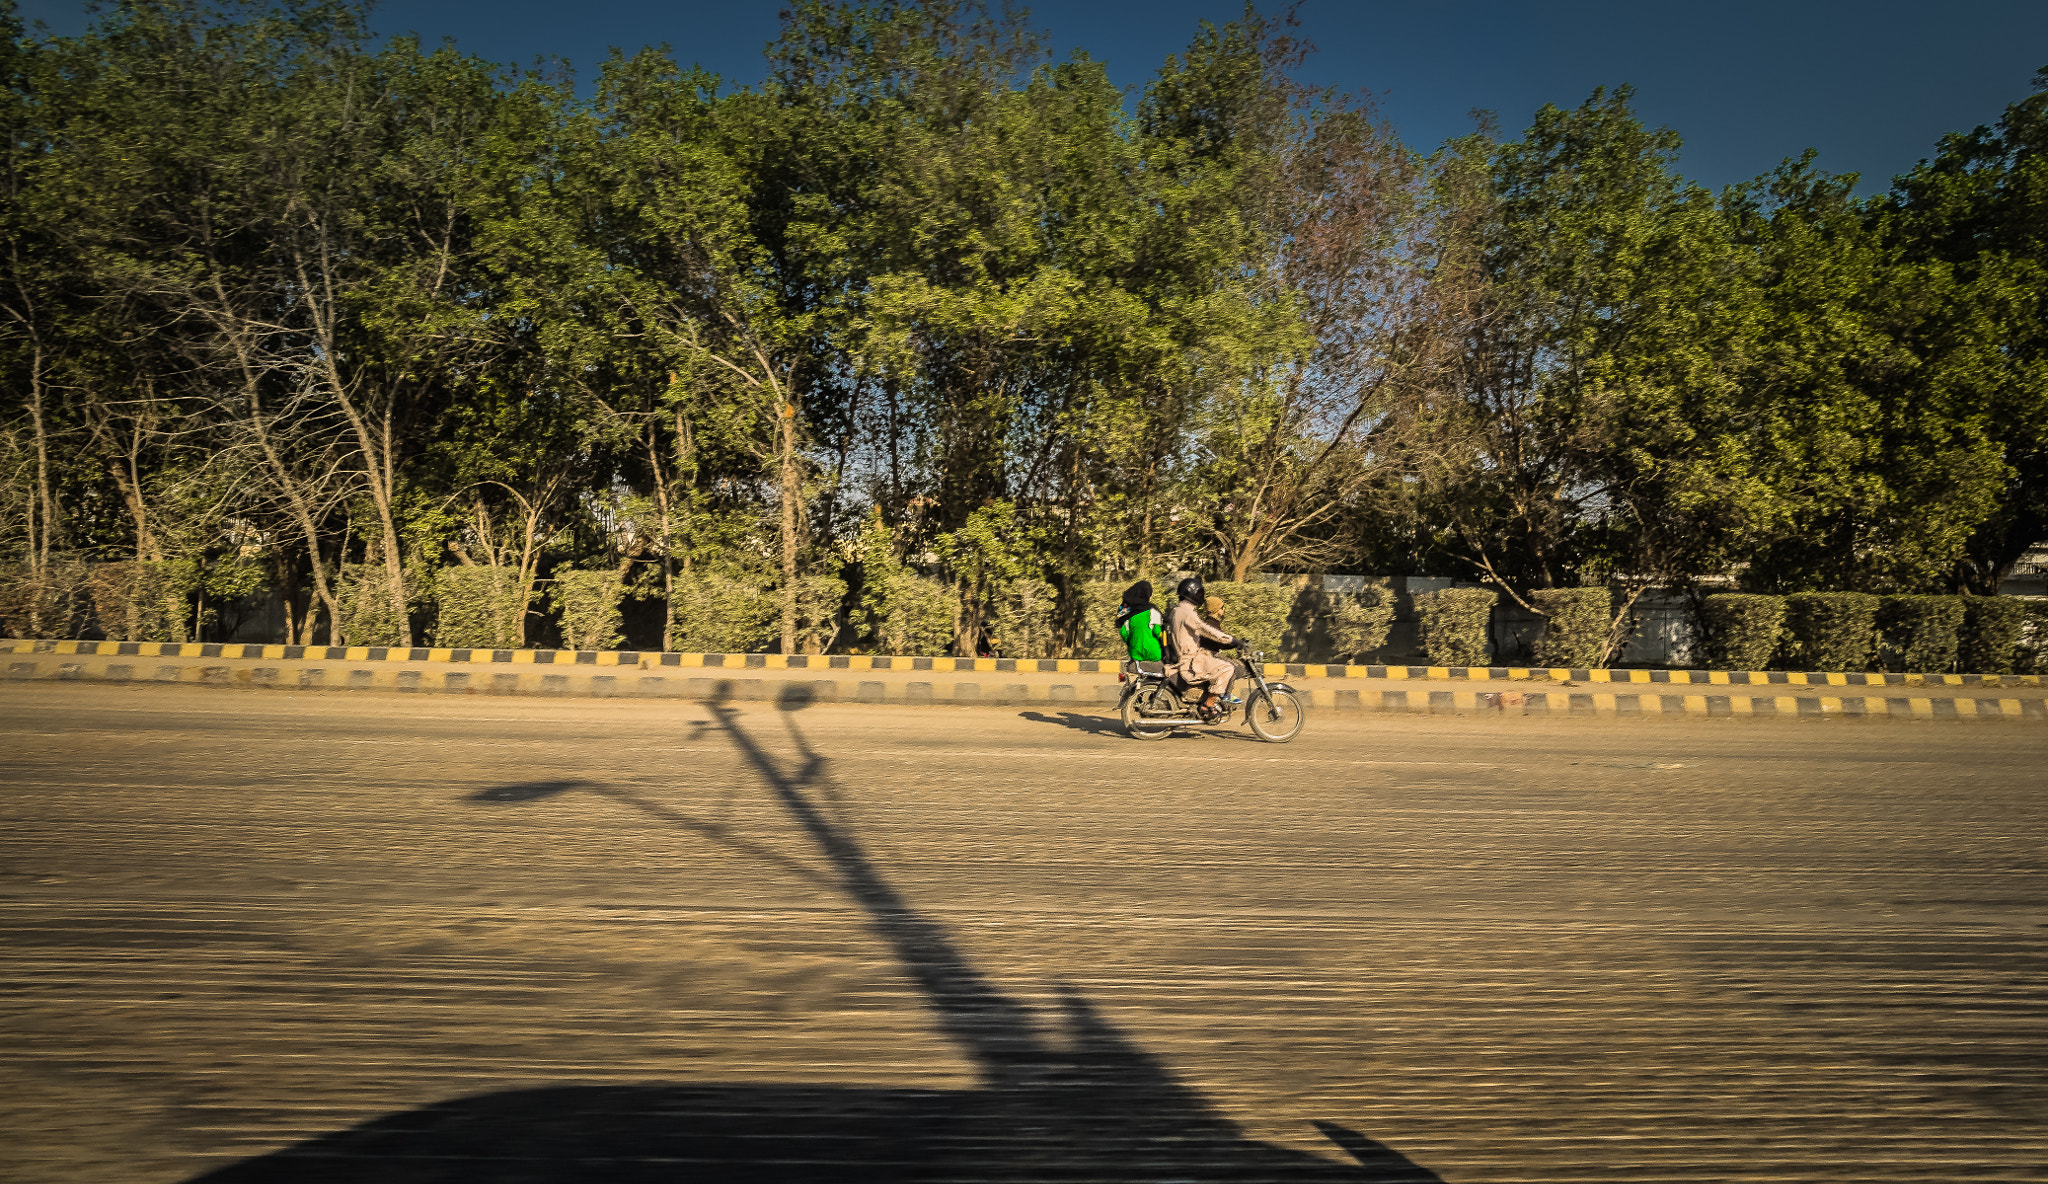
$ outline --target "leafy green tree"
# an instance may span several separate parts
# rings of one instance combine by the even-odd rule
[[[1741,549],[1758,517],[1755,488],[1744,480],[1752,459],[1733,426],[1754,284],[1715,200],[1675,175],[1676,133],[1645,128],[1628,108],[1629,90],[1599,91],[1574,111],[1545,107],[1522,139],[1494,145],[1482,135],[1453,146],[1443,160],[1438,185],[1445,229],[1435,264],[1442,306],[1468,327],[1469,343],[1456,364],[1458,398],[1417,409],[1430,501],[1447,523],[1450,549],[1497,585],[1543,588],[1620,576],[1634,589],[1720,570]]]
[[[1907,260],[1889,243],[1877,209],[1851,196],[1855,178],[1816,173],[1808,157],[1729,197],[1740,239],[1758,260],[1761,302],[1743,379],[1742,418],[1764,528],[1747,549],[1747,582],[1767,592],[1830,588],[1910,592],[1945,583],[1964,543],[1997,497],[1998,460],[1966,378],[1978,362],[1968,341],[1943,325],[1973,300],[1947,268]]]
[[[1943,411],[1963,416],[1998,452],[1995,462],[1979,460],[1971,475],[1997,484],[1959,557],[1956,582],[1973,591],[1990,594],[2030,545],[2048,537],[2048,105],[2048,67],[2034,76],[2032,94],[2008,107],[1997,124],[1943,137],[1934,156],[1897,181],[1889,200],[1885,228],[1890,242],[1944,298],[1927,302],[1911,344],[1938,376],[1929,382],[1951,405]]]

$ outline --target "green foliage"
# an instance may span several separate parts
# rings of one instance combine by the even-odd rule
[[[857,546],[864,571],[858,617],[861,630],[873,639],[874,649],[890,655],[933,656],[943,654],[952,646],[960,601],[954,589],[944,583],[921,576],[901,562],[896,553],[896,533],[877,516],[871,519]]]
[[[695,648],[755,649],[760,596],[797,601],[790,646],[821,648],[834,633],[832,579],[862,579],[853,627],[929,653],[993,632],[1005,649],[1114,655],[1105,572],[1196,566],[1249,581],[1263,568],[1489,576],[1535,587],[1604,582],[1616,571],[1671,585],[1738,571],[1754,590],[1991,591],[2023,547],[2048,536],[2048,256],[2040,214],[2048,163],[2048,91],[2017,97],[1994,126],[1951,136],[1881,199],[1800,159],[1716,198],[1679,176],[1677,133],[1644,126],[1622,90],[1421,155],[1358,109],[1290,78],[1291,33],[1258,14],[1206,26],[1128,97],[1102,62],[1052,58],[1026,26],[961,4],[791,4],[760,85],[726,85],[654,49],[605,63],[592,90],[366,31],[359,7],[287,0],[275,5],[108,4],[79,37],[9,39],[0,274],[0,561],[0,615],[12,630],[68,635],[84,616],[66,556],[190,557],[211,607],[280,575],[300,621],[335,594],[339,634],[359,643],[407,639],[407,600],[449,560],[518,572],[637,564],[682,572],[674,633]],[[1382,604],[1329,608],[1342,649],[1383,638]],[[103,616],[142,633],[154,590],[106,585]],[[469,591],[441,598],[446,637],[496,620]],[[1559,660],[1585,660],[1558,613],[1548,636]],[[859,539],[869,509],[894,526],[878,553]],[[1279,647],[1250,603],[1232,623]],[[398,554],[410,583],[364,576]]]
[[[1329,624],[1329,631],[1337,657],[1356,661],[1385,646],[1395,614],[1395,599],[1390,587],[1370,583],[1357,593],[1334,594]]]
[[[1611,614],[1612,594],[1605,586],[1536,590],[1529,594],[1533,605],[1546,616],[1545,626],[1534,647],[1534,664],[1540,667],[1561,668],[1588,668],[1600,665],[1613,624]]]
[[[848,589],[845,580],[829,575],[813,575],[801,577],[797,601],[797,636],[799,652],[809,654],[823,653],[840,632],[839,615],[845,604]]]
[[[550,601],[557,614],[564,647],[575,650],[607,650],[617,648],[623,640],[620,630],[624,590],[621,573],[614,568],[592,570],[561,568],[554,573]]]
[[[13,564],[0,569],[0,627],[8,637],[30,639],[60,639],[76,637],[84,623],[87,599],[82,595],[87,580],[87,565],[68,558],[58,558],[37,570],[27,564]]]
[[[1796,593],[1785,597],[1784,641],[1780,653],[1784,668],[1811,671],[1861,671],[1867,669],[1876,653],[1876,621],[1881,602],[1878,596],[1861,593]]]
[[[1904,596],[1883,598],[1877,619],[1883,650],[1894,656],[1890,665],[1901,672],[1942,673],[1950,669],[1957,661],[1965,604],[1963,598],[1952,596]]]
[[[1783,640],[1787,606],[1783,597],[1763,594],[1717,593],[1704,598],[1702,627],[1706,640],[1706,663],[1710,669],[1741,671],[1759,671],[1767,668]]]
[[[409,636],[409,624],[399,616],[392,603],[387,566],[380,564],[346,564],[342,570],[337,596],[341,606],[340,634],[346,646],[404,646]],[[407,584],[411,582],[411,573],[407,573]],[[407,587],[408,602],[412,589]]]
[[[200,583],[195,563],[188,561],[120,561],[93,565],[86,584],[101,630],[113,640],[183,642],[188,640],[192,615],[191,596]]]
[[[863,610],[873,630],[877,651],[891,655],[930,656],[944,654],[952,645],[957,601],[949,586],[901,568],[885,573],[878,582],[871,579],[864,591]]]
[[[1207,584],[1207,595],[1222,600],[1224,610],[1221,619],[1224,630],[1241,643],[1241,652],[1263,652],[1273,661],[1285,660],[1281,647],[1297,592],[1295,587],[1257,581],[1249,582],[1215,581]]]
[[[434,589],[438,605],[435,644],[442,647],[484,649],[509,649],[524,646],[524,625],[533,586],[514,568],[469,565],[442,569],[437,576]]]
[[[1965,608],[1960,643],[1960,662],[1965,672],[1984,674],[2014,674],[2026,615],[2025,602],[2013,597],[1973,597],[1965,597]]]
[[[2035,74],[2031,94],[2007,106],[1996,124],[1942,136],[1937,152],[1895,183],[1882,208],[1885,237],[1912,270],[1897,296],[1917,313],[1900,336],[1923,364],[1908,395],[1932,403],[1924,412],[1929,430],[1946,428],[1978,446],[1987,460],[1971,478],[1992,488],[1985,512],[1955,524],[1970,533],[1963,555],[1966,584],[1973,593],[1995,594],[1999,580],[2028,547],[2048,537],[2048,231],[2048,69]],[[1956,480],[1956,473],[1928,472],[1928,483]]]
[[[2019,642],[2020,659],[2015,665],[2015,672],[2023,674],[2048,675],[2048,599],[2031,599],[2025,602],[2026,615]]]
[[[1057,589],[1043,580],[1017,579],[1008,583],[996,597],[993,624],[994,649],[1003,657],[1020,658],[1049,658],[1057,656]]]
[[[202,567],[199,574],[199,586],[205,599],[201,616],[203,628],[214,633],[215,640],[223,640],[232,635],[254,606],[251,602],[256,601],[270,586],[271,572],[268,564],[238,554],[219,559]],[[223,633],[215,630],[224,610],[231,610],[233,614]]]
[[[1043,542],[1040,533],[1024,525],[1012,503],[998,500],[976,508],[958,530],[937,537],[932,550],[955,581],[961,600],[963,626],[974,622],[981,634],[1003,627],[1006,612],[1009,625],[1023,629],[1023,633],[1004,642],[1031,646],[1049,655],[1051,643],[1049,633],[1054,603],[1048,595],[1049,586],[1029,575]],[[958,642],[965,647],[978,639],[962,628]]]
[[[669,648],[686,652],[733,653],[761,652],[775,632],[779,611],[777,599],[760,579],[714,569],[698,568],[676,575],[671,596],[672,627]],[[814,602],[806,607],[801,599],[799,607],[820,608]],[[823,617],[812,617],[813,625]]]
[[[1489,647],[1489,627],[1492,609],[1499,594],[1489,589],[1452,587],[1415,596],[1415,603],[1422,627],[1424,652],[1428,665],[1458,667],[1484,666],[1487,662]]]

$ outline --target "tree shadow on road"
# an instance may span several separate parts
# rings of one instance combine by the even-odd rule
[[[469,800],[514,805],[572,793],[598,792],[711,839],[778,861],[851,896],[936,1015],[939,1030],[965,1053],[982,1078],[977,1089],[957,1090],[866,1089],[803,1085],[672,1084],[528,1089],[455,1099],[378,1119],[196,1177],[211,1184],[268,1182],[413,1184],[494,1181],[545,1184],[675,1181],[1321,1181],[1428,1184],[1441,1178],[1380,1143],[1331,1122],[1314,1125],[1356,1163],[1346,1164],[1244,1138],[1237,1127],[1101,1016],[1080,993],[1061,985],[1057,1016],[1044,1016],[1002,992],[965,959],[944,929],[896,892],[849,829],[829,821],[819,803],[837,798],[824,757],[808,745],[792,714],[809,700],[796,695],[779,704],[798,758],[792,770],[761,746],[727,703],[712,704],[717,724],[816,847],[829,871],[820,872],[626,791],[582,781],[535,782],[484,789]]]

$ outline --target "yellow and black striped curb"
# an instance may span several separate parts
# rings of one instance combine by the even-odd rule
[[[387,662],[186,657],[179,655],[98,655],[50,653],[5,662],[5,679],[12,683],[81,681],[120,684],[173,684],[304,690],[360,690],[417,693],[865,703],[913,705],[1029,705],[1113,710],[1124,688],[1115,677],[1031,673],[1017,678],[933,679],[927,671],[870,671],[871,677],[815,678],[810,671],[733,669],[730,673],[658,673],[635,667],[568,666],[557,672],[530,667],[514,671],[486,663],[431,665]],[[1342,687],[1329,680],[1303,680],[1296,689],[1314,709],[1447,715],[1658,717],[1987,719],[2048,720],[2048,697],[1855,696],[1397,689]]]
[[[1123,690],[1114,677],[1079,678],[1038,675],[938,682],[906,672],[872,672],[872,677],[826,678],[799,671],[653,672],[634,667],[569,666],[555,671],[530,666],[514,669],[482,663],[432,665],[388,662],[186,657],[179,655],[121,655],[47,654],[4,661],[6,681],[17,683],[43,681],[130,684],[174,684],[315,691],[356,690],[422,693],[756,700],[800,698],[805,701],[953,705],[1033,703],[1070,706],[1085,702],[1114,706]]]
[[[835,655],[801,655],[405,647],[339,647],[147,642],[0,640],[0,653],[369,662],[481,662],[516,665],[783,670],[928,672],[932,673],[1117,674],[1124,664],[1114,659],[1025,659]],[[1583,668],[1457,667],[1268,663],[1262,669],[1266,677],[1440,681],[1534,681],[1658,685],[1941,687],[2037,688],[2048,684],[2042,675],[1917,674],[1834,672],[1665,670]]]

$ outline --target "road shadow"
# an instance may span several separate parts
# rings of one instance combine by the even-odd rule
[[[1089,734],[1128,738],[1120,719],[1091,716],[1067,711],[1052,715],[1036,711],[1024,711],[1018,717],[1029,721],[1058,725]],[[1208,725],[1192,721],[1177,724],[1165,739],[1171,740],[1214,739],[1260,742],[1259,738],[1242,729],[1240,714]]]
[[[212,1184],[362,1184],[734,1182],[971,1181],[1343,1181],[1379,1184],[1441,1184],[1440,1177],[1364,1135],[1327,1121],[1314,1126],[1353,1162],[1343,1163],[1251,1139],[1108,1021],[1077,991],[1057,985],[1057,1010],[1042,1014],[1004,993],[965,959],[944,928],[899,894],[848,827],[830,821],[821,805],[840,798],[825,757],[812,747],[794,719],[806,699],[778,703],[796,758],[779,760],[758,742],[728,703],[711,704],[715,723],[816,848],[823,870],[798,863],[720,827],[685,816],[643,796],[591,781],[545,781],[493,787],[468,796],[478,807],[513,806],[574,794],[598,794],[823,882],[852,898],[932,1010],[940,1032],[963,1052],[981,1079],[974,1089],[930,1090],[698,1083],[523,1089],[455,1099],[380,1118],[194,1177]]]
[[[1062,712],[1054,715],[1032,710],[1019,713],[1020,718],[1034,722],[1054,724],[1090,734],[1122,737],[1126,734],[1120,719],[1079,714],[1074,712]]]

